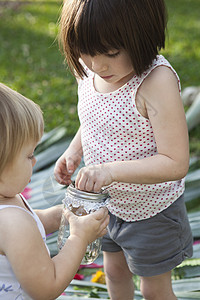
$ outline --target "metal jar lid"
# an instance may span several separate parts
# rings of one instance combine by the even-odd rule
[[[109,198],[109,193],[103,190],[100,190],[102,191],[98,193],[82,191],[75,188],[74,184],[73,183],[69,185],[67,189],[67,193],[68,193],[73,196],[81,200],[91,201],[102,202]]]

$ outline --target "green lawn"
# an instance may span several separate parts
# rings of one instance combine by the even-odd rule
[[[17,90],[41,105],[44,115],[46,126],[46,132],[61,124],[66,124],[69,135],[74,135],[79,125],[76,108],[77,100],[76,84],[74,79],[62,61],[64,60],[59,51],[56,38],[58,30],[58,20],[62,2],[63,1],[57,0],[40,1],[34,0],[21,5],[17,9],[13,9],[2,6],[2,0],[0,5],[0,81]],[[167,0],[166,3],[169,11],[168,34],[166,45],[166,49],[162,52],[170,61],[180,76],[183,88],[192,85],[200,85],[200,50],[199,35],[200,29],[199,6],[199,0]],[[191,131],[191,142],[193,151],[198,150],[198,145],[199,135],[198,130]]]
[[[200,5],[199,0],[167,0],[166,2],[168,9],[168,36],[166,45],[166,49],[163,53],[170,61],[177,71],[181,79],[182,85],[183,88],[188,86],[195,85],[200,85],[200,18],[199,11]]]
[[[58,31],[58,20],[62,2],[61,0],[53,0],[39,1],[37,0],[27,1],[17,8],[3,6],[3,1],[0,0],[0,81],[15,89],[33,100],[39,104],[44,112],[45,123],[47,131],[64,124],[67,128],[69,136],[74,135],[79,125],[76,108],[77,102],[77,93],[75,80],[67,69],[63,62],[64,60],[59,51],[56,39]],[[169,59],[181,78],[182,88],[193,85],[200,86],[200,29],[199,0],[165,0],[169,11],[168,34],[166,44],[166,48],[162,53]],[[200,262],[198,253],[196,260],[186,261],[185,265],[178,269],[181,271],[174,270],[174,277],[182,278],[185,271],[189,278],[182,282],[182,292],[189,286],[188,290],[191,291],[191,284],[189,280],[193,283],[192,293],[188,296],[180,299],[199,299],[199,292],[197,296],[196,288],[199,291],[199,284],[194,277],[200,276]],[[49,176],[49,157],[52,158],[48,151],[38,158],[37,166],[39,163],[44,169],[44,161],[47,160],[47,173],[42,173],[41,177],[33,175],[31,184],[39,189],[40,193],[33,193],[31,205],[35,202],[36,209],[39,201],[45,205],[50,204],[52,200],[48,202],[44,195],[44,190],[45,183],[49,182],[45,176]],[[187,182],[186,187],[191,193],[190,197],[192,201],[187,203],[188,211],[199,211],[199,195],[194,197],[192,192],[198,189],[199,183],[197,175],[192,178],[191,182]],[[192,153],[200,155],[200,131],[198,127],[190,132],[190,146]],[[55,138],[60,137],[60,132],[54,135],[54,139],[51,138],[38,147],[38,151],[46,147],[46,151],[51,150],[51,146],[56,143]],[[55,235],[49,236],[49,242],[54,243],[54,247],[57,252],[56,239]],[[194,229],[199,232],[198,216],[193,221]],[[198,171],[200,166],[199,159],[190,171]],[[193,236],[199,239],[199,235]],[[143,298],[138,296],[137,300]],[[13,4],[18,1],[12,1]],[[51,237],[54,242],[50,241]]]
[[[59,51],[56,39],[58,28],[57,22],[61,5],[61,1],[42,1],[38,2],[34,0],[28,4],[22,5],[16,10],[8,10],[4,8],[4,11],[0,17],[0,81],[17,90],[41,105],[44,114],[47,132],[48,131],[64,122],[69,130],[69,134],[74,134],[78,126],[78,118],[76,112],[76,104],[77,100],[76,91],[76,87],[74,79],[63,64],[63,58]]]

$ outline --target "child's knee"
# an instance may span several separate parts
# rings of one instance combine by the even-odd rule
[[[105,266],[105,270],[106,278],[112,281],[119,281],[121,276],[120,275],[120,268],[116,265],[110,265],[106,267]]]
[[[106,278],[113,282],[121,282],[123,278],[123,280],[127,280],[133,277],[131,273],[127,267],[122,267],[121,265],[117,264],[113,264],[111,265],[107,265],[105,268],[105,270]]]
[[[162,299],[171,300],[176,299],[176,298],[173,292],[171,282],[171,272],[167,272],[167,273],[160,275],[152,277],[141,277],[141,282],[140,289],[142,294],[145,299],[150,300],[158,300]]]
[[[154,290],[154,287],[151,287],[153,286],[142,284],[144,285],[141,285],[140,289],[142,294],[144,298],[144,299],[153,300],[157,299],[158,295],[159,296],[155,288]]]

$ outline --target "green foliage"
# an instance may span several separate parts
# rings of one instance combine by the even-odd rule
[[[77,88],[75,80],[64,63],[64,59],[59,50],[57,39],[58,29],[58,23],[62,2],[61,0],[48,0],[39,1],[35,0],[33,1],[20,1],[20,5],[15,5],[18,1],[5,1],[11,5],[3,6],[0,1],[0,60],[1,66],[0,81],[15,89],[33,100],[39,104],[44,112],[45,123],[47,131],[64,124],[67,128],[69,135],[74,135],[79,125],[76,107],[77,103]],[[168,36],[166,44],[166,49],[162,52],[170,61],[180,76],[183,88],[190,85],[199,85],[200,71],[200,48],[199,39],[197,34],[200,30],[199,13],[199,0],[166,0],[166,4],[169,12],[168,31]],[[191,132],[191,147],[193,151],[198,150],[200,146],[196,147],[197,141],[196,136],[196,132]]]
[[[168,9],[168,36],[166,44],[166,49],[162,52],[166,57],[172,64],[179,75],[181,80],[182,88],[190,86],[200,86],[200,51],[199,34],[200,30],[199,7],[199,0],[166,0],[166,4]],[[200,135],[199,126],[190,132],[190,151],[192,155],[200,155]]]
[[[5,8],[1,12],[0,21],[0,45],[0,60],[1,66],[0,81],[35,101],[40,105],[44,113],[46,128],[46,132],[64,123],[68,129],[68,135],[74,134],[78,127],[78,119],[76,111],[77,98],[76,85],[74,78],[64,64],[64,60],[59,50],[57,39],[59,14],[61,6],[61,1],[33,1],[28,4],[21,4],[17,9]]]
[[[187,86],[196,85],[200,85],[199,79],[200,77],[200,46],[198,33],[200,32],[199,9],[199,0],[166,0],[166,4],[168,9],[168,37],[164,54],[170,61],[180,76],[183,88]]]
[[[33,208],[40,208],[55,204],[55,200],[62,201],[64,190],[52,183],[52,171],[51,166],[67,146],[62,144],[64,139],[75,134],[79,125],[76,108],[77,102],[77,88],[75,80],[69,71],[59,50],[57,39],[58,31],[58,22],[62,1],[58,0],[29,1],[22,1],[21,5],[17,6],[17,1],[5,1],[9,5],[3,6],[0,1],[0,62],[1,66],[0,81],[30,98],[39,104],[44,112],[46,131],[50,131],[56,127],[64,125],[45,136],[37,149],[37,158],[42,174],[35,170],[30,185],[33,191],[30,201]],[[199,5],[199,0],[165,0],[169,12],[168,33],[166,48],[162,52],[170,61],[181,78],[182,87],[200,85],[200,46],[198,33],[200,32]],[[179,283],[179,279],[195,276],[191,279],[194,283],[200,278],[200,265],[199,258],[185,261],[173,271],[173,279]],[[86,285],[85,294],[87,298],[96,297],[101,297],[107,298],[107,291],[102,292],[102,285],[80,282],[82,293]],[[200,134],[197,127],[190,132],[190,147],[192,152],[200,154]],[[200,295],[195,292],[196,288],[191,289],[188,281],[183,281],[181,288],[189,286],[186,294],[182,295],[177,299],[199,299]],[[188,193],[187,209],[191,212],[200,209],[199,198],[193,198],[192,194]],[[56,233],[48,237],[48,245],[53,256],[57,253],[56,238]],[[143,299],[139,291],[140,281],[138,276],[133,277],[136,288],[135,299]],[[190,167],[190,172],[199,169],[200,161],[198,160]],[[46,193],[45,185],[51,184],[53,189]],[[91,270],[79,271],[86,276],[91,274]],[[193,223],[199,232],[198,222]],[[66,299],[64,295],[58,299]],[[199,280],[196,284],[199,286]]]

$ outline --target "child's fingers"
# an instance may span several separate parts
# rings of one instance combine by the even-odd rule
[[[59,167],[55,166],[54,171],[54,176],[57,181],[60,182],[62,181],[61,175],[62,173]]]
[[[107,232],[107,227],[109,223],[110,219],[110,215],[109,217],[107,208],[103,207],[105,208],[102,208],[93,214],[97,213],[96,214],[96,219],[99,223],[100,222],[99,232],[99,236],[104,236]]]
[[[68,158],[66,162],[66,166],[67,170],[70,175],[74,173],[75,169],[74,164],[75,166],[75,164],[73,160],[74,159]]]
[[[81,168],[83,169],[80,169],[76,177],[75,183],[75,187],[80,190],[86,190],[85,185],[86,187],[87,176],[85,176],[83,171],[81,171],[85,168]]]
[[[93,218],[94,216],[96,220],[100,220],[104,219],[105,220],[107,218],[108,214],[108,210],[105,206],[104,208],[101,208],[93,213],[92,216],[93,214]],[[77,217],[67,208],[65,208],[64,214],[67,220],[69,220],[70,217]]]
[[[105,220],[105,224],[107,227],[110,221],[110,217],[111,216],[107,215]]]
[[[108,231],[106,229],[106,228],[108,225],[110,220],[110,216],[108,215],[106,215],[101,225],[101,229],[104,230]]]
[[[68,220],[68,223],[70,218],[74,218],[77,217],[73,214],[75,213],[73,213],[67,208],[65,208],[64,213],[65,218]]]
[[[102,230],[99,236],[102,237],[106,234],[108,230],[106,229],[108,228],[106,228]]]
[[[108,215],[108,209],[106,207],[102,207],[104,208],[101,208],[93,213],[93,214],[97,220],[100,220],[104,218],[105,219]]]
[[[109,223],[109,219],[110,219],[108,215],[107,217],[103,223],[101,224],[99,232],[100,237],[104,236],[107,232],[107,230],[108,232],[107,227]]]

